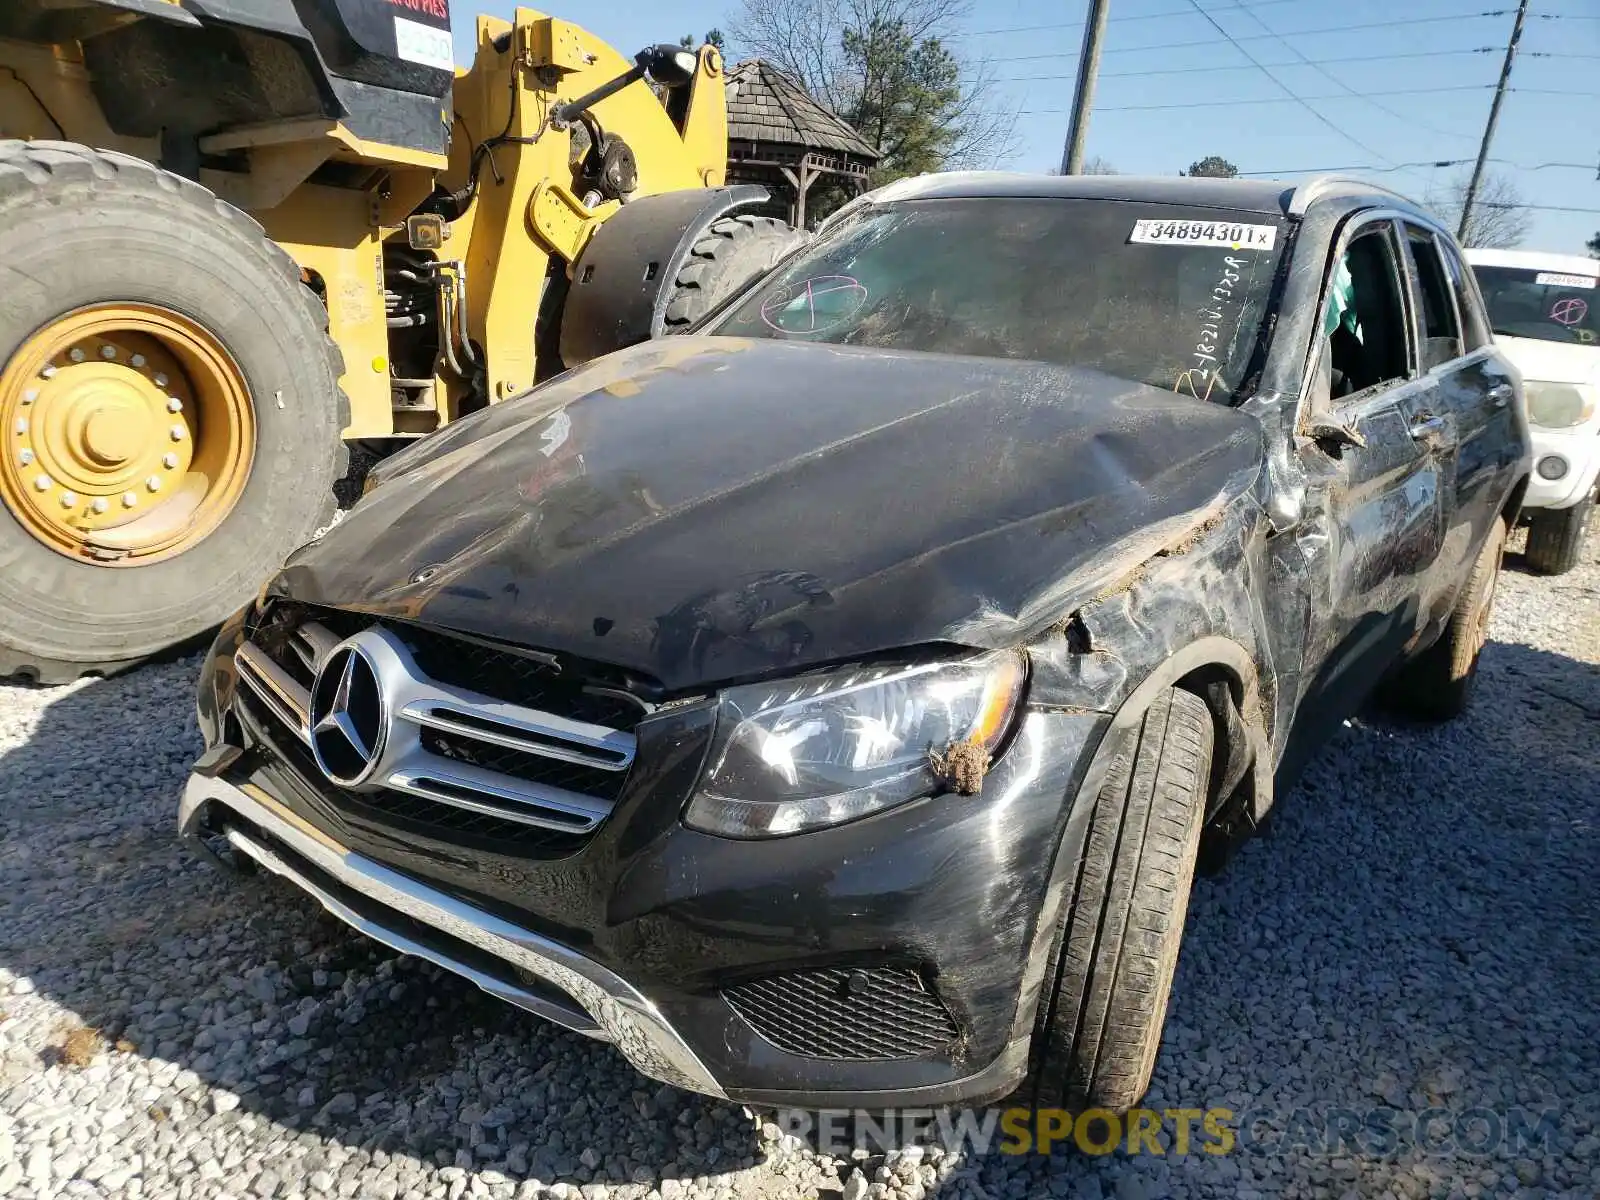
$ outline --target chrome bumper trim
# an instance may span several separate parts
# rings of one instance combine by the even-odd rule
[[[311,742],[309,726],[310,692],[253,644],[246,641],[233,656],[241,683],[247,686],[302,743],[309,747]]]
[[[421,956],[461,975],[492,994],[578,1032],[613,1043],[640,1073],[682,1088],[725,1099],[727,1094],[651,1001],[615,973],[563,945],[490,914],[349,849],[298,818],[256,788],[246,791],[224,780],[192,774],[180,802],[179,833],[187,840],[197,840],[208,817],[223,816],[212,827],[221,830],[237,850],[298,885],[350,926],[402,952]],[[582,1008],[585,1017],[532,993],[525,993],[356,912],[272,850],[265,840],[225,820],[230,812],[302,858],[343,887],[499,959],[569,994]]]

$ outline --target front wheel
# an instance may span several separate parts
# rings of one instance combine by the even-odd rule
[[[330,519],[334,506],[332,484],[343,474],[346,407],[336,385],[342,362],[325,332],[326,312],[300,281],[297,267],[252,221],[199,186],[138,159],[66,143],[0,141],[0,425],[6,438],[0,471],[0,671],[55,683],[89,671],[110,672],[205,632],[247,601],[287,553]]]
[[[1171,688],[1147,709],[1132,745],[1119,751],[1098,794],[1076,876],[1078,882],[1058,935],[1053,973],[1041,998],[1030,1082],[1034,1107],[1062,1107],[1080,1113],[1093,1107],[1123,1114],[1141,1099],[1150,1081],[1173,982],[1206,805],[1214,738],[1211,713],[1197,695]]]
[[[1540,574],[1555,575],[1567,573],[1575,567],[1580,559],[1588,524],[1594,507],[1594,497],[1590,495],[1565,509],[1529,509],[1529,528],[1525,551],[1525,560],[1530,569]]]

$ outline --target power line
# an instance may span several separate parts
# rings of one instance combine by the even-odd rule
[[[1363,164],[1355,164],[1237,172],[1242,177],[1273,178],[1348,172],[1387,173],[1412,168],[1444,168],[1470,164],[1475,160],[1471,158],[1450,159],[1408,162],[1389,166],[1379,167]],[[1527,172],[1556,168],[1575,169],[1587,172],[1596,169],[1594,164],[1555,162],[1527,165],[1500,158],[1489,158],[1489,162]]]
[[[963,37],[983,36],[1062,29],[1081,28],[1085,22],[1075,21],[961,31],[952,36]],[[1148,14],[1110,17],[1109,23],[1130,23],[1190,15],[1190,9],[1177,9]],[[1238,2],[1228,7],[1228,11],[1247,11],[1252,8],[1268,7],[1288,3],[1302,3],[1306,0],[1262,0],[1260,4],[1246,5]]]
[[[1332,65],[1359,62],[1370,62],[1471,55],[1495,52],[1495,47],[1481,47],[1472,49],[1443,51],[1428,51],[1381,55],[1367,55],[1311,60],[1304,63],[1288,62],[1277,62],[1265,64],[1272,67],[1307,65]],[[1199,67],[1111,72],[1101,72],[1100,79],[1143,77],[1188,74],[1216,74],[1215,64]],[[994,82],[1021,82],[1064,80],[1076,78],[1071,74],[1046,74],[1011,77],[997,77]]]
[[[1461,138],[1467,138],[1471,136],[1440,128],[1415,117],[1409,117],[1394,110],[1372,98],[1370,94],[1358,93],[1341,79],[1326,70],[1273,30],[1264,20],[1247,9],[1246,13],[1262,30],[1272,35],[1303,64],[1310,67],[1341,90],[1396,120],[1441,136]]]
[[[1392,21],[1362,23],[1323,29],[1289,31],[1277,37],[1317,36],[1347,33],[1377,29],[1502,16],[1512,10],[1495,10],[1486,12],[1446,17],[1411,18]],[[1138,47],[1111,48],[1103,52],[1108,55],[1113,54],[1142,53],[1160,50],[1213,46],[1217,43],[1216,37],[1197,40],[1163,43]],[[1046,59],[1077,58],[1076,50],[1021,56],[1009,56],[1008,62],[1036,61]],[[1273,40],[1270,35],[1245,35],[1232,39],[1235,43],[1254,41]]]
[[[1502,209],[1506,208],[1584,214],[1600,214],[1600,208],[1591,208],[1566,206],[1479,201],[1477,206],[1482,207]]]
[[[1280,98],[1264,98],[1204,101],[1203,106],[1208,108],[1293,103],[1305,105],[1307,101],[1338,100],[1346,98],[1342,93],[1305,96],[1294,94]],[[1372,93],[1379,96],[1396,96],[1489,90],[1493,84],[1459,85],[1428,88],[1394,90]],[[1099,107],[1097,111],[1146,111],[1197,107],[1199,103],[1193,100],[1182,103]],[[1328,125],[1341,135],[1381,160],[1388,161],[1384,156],[1363,145],[1317,114]],[[1060,114],[1071,110],[1056,108],[1020,110],[1020,115]]]
[[[1328,128],[1374,157],[1386,162],[1390,161],[1382,154],[1360,141],[1326,117],[1284,83],[1246,49],[1229,33],[1195,0],[1189,0],[1190,6],[1220,35],[1288,97]]]

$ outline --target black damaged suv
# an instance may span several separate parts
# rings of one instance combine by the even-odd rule
[[[815,240],[713,314],[697,332],[606,356],[457,424],[389,461],[364,499],[221,631],[200,683],[199,714],[208,747],[181,801],[182,832],[227,859],[251,859],[292,880],[357,928],[567,1027],[614,1043],[641,1072],[686,1088],[756,1104],[856,1107],[985,1100],[1023,1087],[1035,1104],[1128,1108],[1146,1089],[1165,1012],[1194,866],[1252,831],[1310,750],[1379,685],[1418,713],[1447,718],[1466,702],[1491,603],[1502,544],[1528,479],[1528,437],[1515,374],[1493,345],[1476,286],[1449,234],[1423,209],[1366,184],[949,175],[892,186],[839,212]]]

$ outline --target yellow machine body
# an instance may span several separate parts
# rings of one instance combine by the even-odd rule
[[[538,374],[533,327],[552,259],[571,265],[601,222],[620,207],[615,199],[587,205],[575,189],[571,130],[551,127],[552,110],[628,70],[632,61],[577,24],[520,7],[509,22],[485,15],[476,19],[473,63],[457,69],[452,95],[440,106],[439,120],[452,128],[447,155],[361,139],[342,120],[305,118],[236,127],[198,138],[202,162],[226,158],[227,168],[201,165],[195,176],[221,198],[251,214],[297,264],[327,306],[330,336],[342,352],[350,419],[346,438],[417,437],[456,418],[477,394],[491,403],[529,387]],[[676,123],[652,86],[641,80],[593,105],[600,127],[624,139],[637,164],[635,197],[724,183],[727,131],[722,58],[715,47],[702,47]],[[116,133],[97,99],[79,40],[55,41],[0,37],[0,137],[74,142],[161,162],[161,139]],[[442,289],[439,338],[448,338],[453,356],[477,356],[479,377],[469,383],[441,354],[431,375],[398,376],[385,307],[386,249],[409,247],[407,219],[437,188],[464,189],[475,145],[502,130],[505,138],[482,165],[475,202],[446,226],[430,254],[452,285]],[[145,20],[159,2],[185,12],[177,0],[131,0],[123,4],[90,4],[109,22]]]

